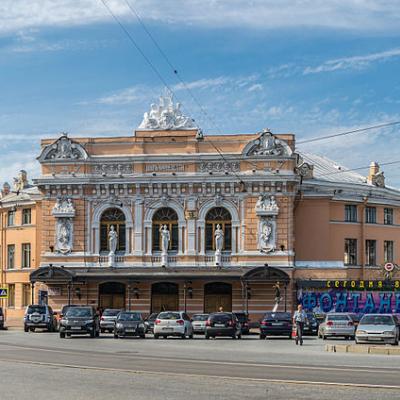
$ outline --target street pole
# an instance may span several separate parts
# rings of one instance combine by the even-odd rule
[[[186,292],[186,282],[184,282],[184,294],[183,292],[184,298],[184,311],[186,314],[187,309],[187,305]]]

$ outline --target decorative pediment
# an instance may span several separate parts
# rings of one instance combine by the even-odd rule
[[[50,264],[49,266],[41,267],[37,269],[30,274],[30,283],[41,282],[49,283],[54,282],[69,282],[73,280],[74,276],[72,272],[65,269],[59,266],[55,266]]]
[[[243,153],[248,156],[267,156],[271,157],[284,156],[291,156],[293,152],[287,142],[283,140],[278,138],[268,129],[264,129],[258,138],[252,141],[244,147]]]
[[[286,283],[290,281],[288,274],[280,269],[274,267],[264,266],[256,267],[248,271],[241,276],[244,281],[261,281],[272,280],[281,282]]]
[[[83,146],[78,143],[71,140],[66,134],[61,134],[63,135],[52,144],[45,147],[38,158],[39,162],[58,161],[70,161],[85,160],[89,157],[87,153]]]

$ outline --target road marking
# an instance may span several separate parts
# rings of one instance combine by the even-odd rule
[[[87,370],[111,372],[121,372],[133,374],[148,374],[148,375],[189,377],[194,378],[203,378],[220,379],[250,382],[273,383],[279,384],[310,385],[338,386],[343,387],[354,387],[365,388],[382,389],[399,390],[400,386],[388,385],[380,385],[356,383],[348,383],[316,381],[294,380],[259,378],[251,378],[224,376],[220,376],[201,374],[178,373],[138,370],[123,369],[103,367],[96,367],[73,364],[67,364],[32,361],[23,361],[15,359],[7,359],[6,361],[15,363],[66,368]]]
[[[97,352],[103,356],[107,355],[115,357],[127,358],[131,358],[148,361],[149,360],[167,361],[178,362],[188,362],[192,364],[208,364],[226,366],[260,367],[267,367],[285,369],[290,369],[336,371],[348,370],[352,372],[359,372],[377,374],[377,373],[384,374],[389,371],[392,372],[399,368],[386,368],[374,367],[374,370],[369,367],[359,367],[355,368],[350,366],[349,367],[337,366],[332,367],[299,365],[291,365],[259,363],[235,362],[223,361],[205,360],[185,359],[181,358],[146,356],[140,356],[134,355],[134,358],[129,354],[125,355],[121,354],[102,352]],[[13,345],[4,344],[8,347],[15,347],[19,349],[48,352],[67,354],[73,356],[83,354],[79,353],[79,349],[72,349],[69,351],[64,350],[48,349],[43,348]],[[8,358],[0,358],[0,359],[5,360]]]

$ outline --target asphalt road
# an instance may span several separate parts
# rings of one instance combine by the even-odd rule
[[[243,399],[331,399],[340,396],[350,399],[400,399],[400,357],[359,354],[327,353],[322,350],[326,342],[309,337],[301,347],[286,339],[258,340],[257,336],[248,336],[241,340],[223,339],[205,340],[200,336],[192,340],[172,339],[153,340],[150,335],[145,339],[115,339],[110,335],[104,335],[98,339],[79,337],[62,340],[55,334],[41,332],[27,333],[16,331],[0,332],[0,399],[42,398],[83,399],[135,398],[141,394],[152,399],[195,399],[212,398],[225,399],[239,396]],[[44,376],[51,387],[42,384]],[[16,376],[21,383],[16,385]]]

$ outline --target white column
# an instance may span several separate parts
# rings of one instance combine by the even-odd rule
[[[133,254],[139,256],[143,256],[143,234],[144,236],[143,227],[143,206],[144,202],[142,197],[137,197],[135,202],[134,219],[134,243],[133,248],[134,246]]]
[[[145,249],[146,255],[152,255],[152,227],[151,223],[146,223],[144,226],[146,234],[147,234],[147,248]]]
[[[239,221],[235,221],[233,222],[232,223],[232,242],[231,246],[232,248],[231,252],[232,254],[236,254],[237,253],[236,248],[237,250],[237,229],[240,225],[239,226]]]
[[[178,228],[178,233],[179,237],[178,238],[178,255],[182,255],[183,253],[183,231],[184,225],[183,223],[179,223]]]
[[[99,227],[94,227],[94,250],[95,254],[99,254],[100,252],[100,242]]]
[[[198,222],[198,226],[200,229],[200,243],[199,254],[201,255],[205,255],[205,226],[204,222]]]

